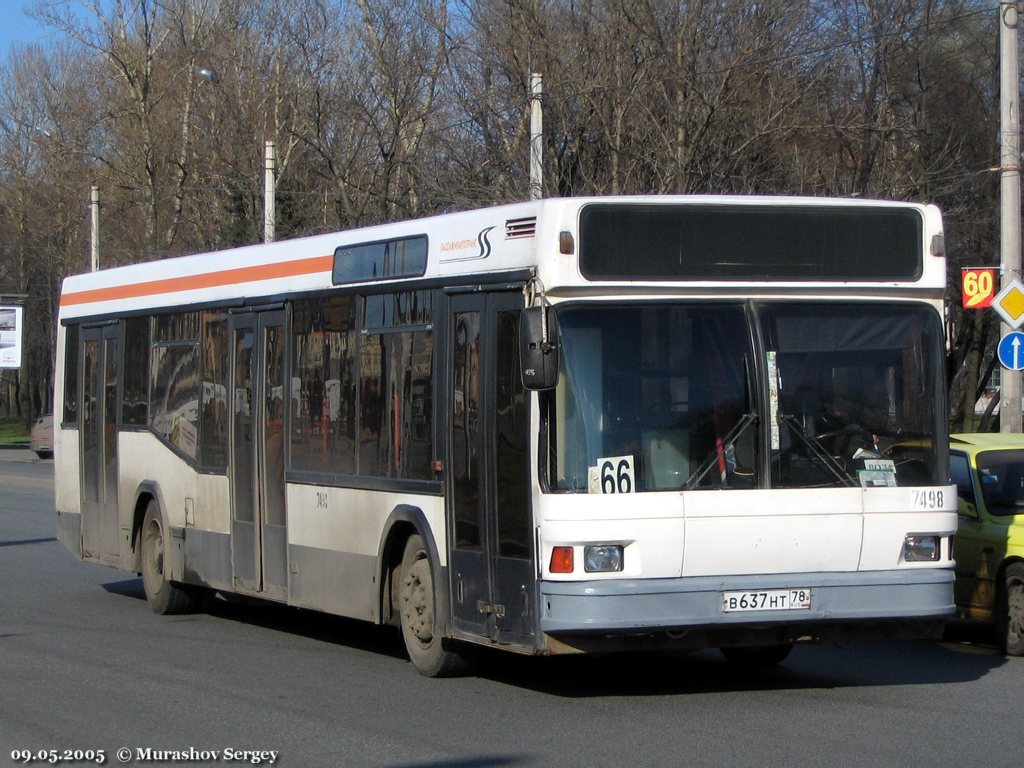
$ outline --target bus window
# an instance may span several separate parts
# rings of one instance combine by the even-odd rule
[[[199,368],[199,312],[187,312],[156,317],[152,355],[150,425],[154,432],[190,459],[197,459],[198,441],[200,389]]]
[[[150,334],[150,317],[145,316],[129,318],[124,323],[124,353],[125,357],[122,412],[122,424],[145,427],[148,423],[150,362],[151,343]]]
[[[202,312],[202,416],[200,428],[200,463],[206,467],[223,468],[227,466],[228,440],[227,381],[229,352],[228,347],[228,318],[225,312],[211,310]]]
[[[293,310],[291,414],[291,468],[300,470],[348,475],[355,474],[356,398],[356,341],[355,298],[351,296],[324,296],[296,301]]]
[[[65,355],[63,387],[64,408],[62,418],[63,424],[77,425],[78,417],[78,372],[80,327],[76,325],[68,325],[66,331]]]

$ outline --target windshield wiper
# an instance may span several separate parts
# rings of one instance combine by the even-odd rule
[[[796,416],[779,413],[780,420],[790,426],[791,434],[795,434],[808,449],[811,457],[817,460],[819,464],[829,471],[842,483],[847,486],[854,486],[858,484],[854,477],[823,447],[819,439],[806,435],[803,430],[803,425]],[[834,433],[830,433],[830,437],[843,432],[841,431]]]
[[[721,441],[721,446],[716,445],[704,463],[700,465],[696,471],[692,473],[683,486],[684,490],[693,489],[720,460],[720,452],[728,452],[734,449],[735,443],[750,425],[757,422],[757,415],[749,412],[742,415],[735,425]]]

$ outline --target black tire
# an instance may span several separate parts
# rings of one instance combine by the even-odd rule
[[[156,613],[162,615],[192,612],[195,606],[194,594],[189,590],[173,583],[166,578],[164,567],[167,545],[159,508],[155,501],[150,501],[139,534],[140,567],[146,599],[151,609]]]
[[[398,608],[403,639],[409,658],[417,672],[428,677],[452,677],[466,674],[470,669],[465,657],[446,646],[446,641],[440,636],[434,589],[434,573],[422,537],[413,534],[406,542],[398,578]]]
[[[37,450],[36,452],[39,459],[45,460],[53,458],[53,452],[44,450]]]
[[[722,647],[719,651],[731,662],[753,668],[768,668],[779,664],[787,658],[793,648],[792,644],[749,647]]]
[[[999,639],[1006,654],[1012,656],[1024,656],[1024,563],[1017,562],[1009,565],[1004,572],[1004,579],[997,609],[996,623]]]

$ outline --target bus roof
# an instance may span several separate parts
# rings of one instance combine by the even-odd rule
[[[573,253],[559,253],[567,248],[559,233],[570,232],[574,248],[579,244],[580,211],[591,205],[634,207],[671,206],[767,210],[788,208],[864,210],[868,208],[917,211],[922,223],[924,268],[908,285],[942,290],[946,279],[944,262],[934,257],[936,236],[941,239],[941,220],[935,207],[908,203],[827,198],[737,196],[656,196],[555,198],[454,213],[327,234],[134,264],[70,277],[64,281],[60,306],[62,320],[185,306],[250,301],[337,287],[334,270],[336,252],[353,253],[353,246],[388,243],[426,236],[426,259],[419,274],[375,277],[377,283],[404,282],[407,277],[446,279],[530,269],[536,271],[548,288],[588,284]],[[610,280],[634,286],[643,280],[633,275]],[[704,277],[695,283],[706,287],[721,283]],[[764,284],[759,280],[733,281],[729,285]],[[792,285],[805,285],[808,281],[789,279]],[[693,279],[676,281],[693,285]]]

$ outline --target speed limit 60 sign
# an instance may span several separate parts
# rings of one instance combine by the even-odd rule
[[[996,292],[996,269],[982,268],[964,268],[962,272],[962,307],[967,308],[978,309],[990,307]]]

